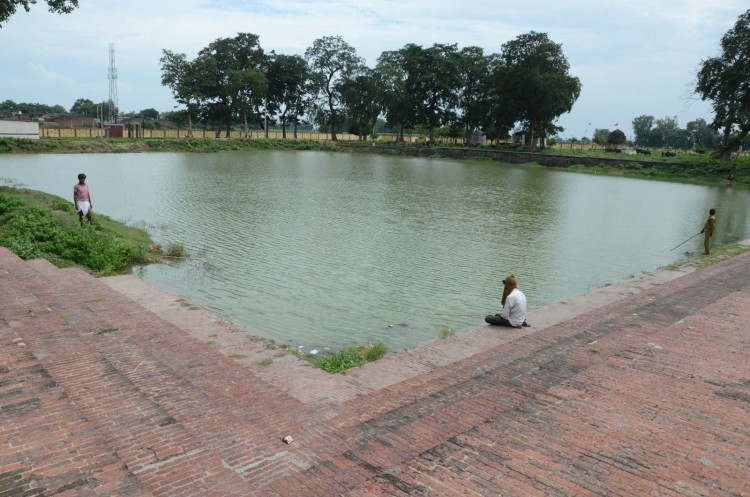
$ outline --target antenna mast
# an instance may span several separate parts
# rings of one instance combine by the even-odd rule
[[[108,72],[109,86],[109,101],[108,122],[115,124],[118,122],[118,116],[119,108],[118,104],[117,81],[117,71],[115,63],[115,54],[114,43],[109,43],[109,68]]]

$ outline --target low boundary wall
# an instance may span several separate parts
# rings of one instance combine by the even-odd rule
[[[513,163],[517,164],[534,162],[544,166],[564,168],[577,165],[592,166],[602,165],[633,166],[638,164],[644,167],[654,167],[667,168],[671,167],[690,168],[706,167],[698,164],[689,163],[662,162],[650,160],[639,160],[614,158],[604,158],[546,154],[497,150],[445,147],[423,147],[405,146],[401,144],[393,144],[383,145],[379,144],[339,143],[340,146],[347,146],[351,148],[371,149],[395,154],[422,157],[429,157],[438,156],[456,159],[487,158],[507,163]]]
[[[39,124],[38,122],[12,121],[9,120],[0,120],[0,138],[40,139]]]

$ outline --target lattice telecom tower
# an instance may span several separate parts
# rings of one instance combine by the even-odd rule
[[[108,123],[118,123],[118,112],[119,108],[118,104],[117,81],[117,71],[115,63],[115,54],[114,43],[109,43],[109,69],[108,73],[109,85],[109,100]]]

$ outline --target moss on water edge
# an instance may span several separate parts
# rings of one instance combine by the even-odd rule
[[[319,354],[294,354],[303,359],[320,368],[330,373],[342,373],[349,369],[356,367],[360,367],[369,362],[375,361],[383,357],[387,352],[386,346],[382,343],[378,343],[371,345],[365,345],[351,346],[343,348],[334,353]]]
[[[669,265],[662,269],[672,270],[687,269],[694,270],[698,270],[706,268],[730,258],[750,251],[750,242],[746,241],[739,241],[718,247],[712,247],[710,255],[697,255],[690,252],[684,252],[686,258],[676,263]]]

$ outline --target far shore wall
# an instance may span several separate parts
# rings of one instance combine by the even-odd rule
[[[380,152],[388,152],[398,155],[404,155],[422,157],[429,157],[438,156],[456,159],[487,158],[506,163],[513,163],[517,164],[534,162],[544,166],[565,168],[577,165],[594,166],[605,164],[623,166],[632,166],[637,163],[631,159],[619,159],[615,153],[612,158],[543,154],[524,152],[448,147],[421,147],[405,146],[398,144],[390,144],[386,145],[374,144],[348,143],[339,145],[354,148],[375,148]],[[688,168],[703,167],[696,164],[684,163],[662,162],[651,160],[640,160],[636,162],[643,167],[654,167],[667,168],[671,167]]]
[[[38,135],[43,138],[106,138],[106,134],[101,128],[68,128],[44,127],[39,130]],[[184,129],[160,129],[156,130],[138,129],[139,138],[187,138],[188,132]],[[331,135],[327,133],[304,131],[297,131],[297,140],[308,140],[323,141],[331,139]],[[222,139],[226,137],[226,131],[208,130],[193,130],[193,137],[199,139]],[[247,137],[251,139],[261,139],[266,137],[262,130],[253,130],[248,132]],[[359,137],[348,133],[337,133],[337,138],[345,141],[349,140],[354,141]],[[229,138],[245,138],[245,131],[231,130]],[[268,139],[283,139],[282,131],[269,131]],[[123,137],[129,137],[130,132],[135,139],[135,130],[128,130],[127,125],[123,131]],[[287,139],[294,139],[294,130],[287,129],[286,135]]]
[[[40,139],[39,122],[30,122],[6,120],[0,120],[0,138]]]

